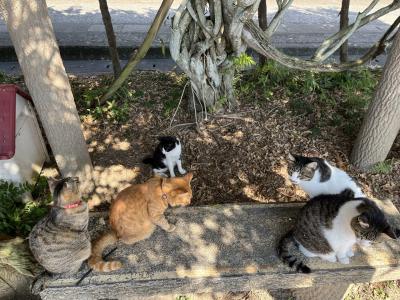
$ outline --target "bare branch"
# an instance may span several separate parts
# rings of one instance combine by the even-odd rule
[[[356,29],[358,29],[369,23],[390,12],[400,8],[400,0],[394,0],[392,3],[380,9],[369,15],[363,16],[360,20],[356,20],[354,23],[334,34],[325,40],[321,46],[317,49],[314,55],[314,59],[318,61],[324,61],[320,59],[315,59],[320,55],[321,55],[330,47],[339,40],[342,41],[343,37],[348,36],[349,32],[355,28],[355,22],[360,21]],[[376,1],[373,1],[367,9],[372,5],[376,6]]]
[[[274,34],[282,19],[286,11],[291,5],[293,1],[294,0],[288,0],[284,3],[281,1],[277,0],[278,8],[278,9],[277,13],[276,13],[268,26],[267,30],[265,32],[266,36],[269,38]]]
[[[159,30],[172,4],[173,0],[163,0],[159,9],[143,42],[137,51],[134,53],[125,66],[119,76],[113,83],[106,93],[102,96],[100,100],[100,104],[104,104],[122,85],[132,72],[136,66],[140,61],[146,54]]]
[[[337,40],[326,39],[322,45],[318,48],[314,55],[312,59],[319,62],[325,60],[335,52],[359,27],[362,19],[375,7],[379,0],[374,0],[364,11],[358,14],[356,19],[354,23],[348,27],[351,29],[346,30],[345,34],[341,35]],[[333,42],[335,44],[332,46]]]
[[[385,34],[380,41],[374,44],[369,50],[369,51],[360,58],[356,60],[340,64],[336,63],[326,64],[314,61],[301,59],[289,56],[270,45],[268,39],[260,28],[252,20],[246,21],[246,26],[242,36],[246,43],[257,52],[270,58],[290,68],[320,72],[338,72],[359,67],[383,52],[386,47],[387,43],[386,39],[397,26],[392,26]],[[396,20],[395,24],[400,21]]]

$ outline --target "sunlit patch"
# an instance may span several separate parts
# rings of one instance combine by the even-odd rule
[[[115,150],[125,151],[129,150],[131,146],[129,142],[125,141],[121,141],[117,138],[116,138],[113,143],[112,148]]]
[[[94,179],[96,187],[95,193],[97,194],[91,207],[100,204],[100,202],[110,202],[120,191],[128,186],[133,183],[135,178],[140,174],[140,167],[131,168],[127,168],[121,165],[113,165],[106,168],[98,166],[94,166]]]
[[[219,226],[215,220],[210,218],[208,218],[204,220],[204,226],[209,229],[212,230],[216,231],[217,230]]]

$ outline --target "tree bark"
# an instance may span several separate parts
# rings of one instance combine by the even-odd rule
[[[257,10],[260,0],[240,0],[236,1],[218,0],[211,1],[195,0],[183,0],[174,17],[170,43],[171,57],[190,79],[193,99],[207,114],[207,110],[215,108],[217,104],[225,104],[232,107],[237,104],[234,92],[233,81],[235,68],[233,60],[246,50],[246,45],[241,38],[245,20],[251,19]],[[212,12],[209,17],[204,16],[205,5],[209,4]]]
[[[349,19],[348,14],[349,16],[349,10],[350,0],[342,0],[342,5],[340,13],[340,30],[341,30],[347,27],[349,23]],[[347,62],[348,60],[348,41],[345,41],[340,48],[340,61],[343,62]]]
[[[117,78],[121,72],[121,67],[118,54],[115,34],[114,31],[111,18],[108,7],[107,2],[107,0],[99,0],[99,3],[103,21],[105,28],[109,46],[110,57],[111,57],[113,68],[115,78]]]
[[[23,73],[25,81],[33,100],[57,164],[62,176],[79,176],[84,194],[89,192],[93,189],[92,178],[92,164],[81,128],[81,125],[68,78],[62,61],[45,1],[41,0],[0,0],[0,11],[5,21]]]
[[[268,25],[267,20],[267,0],[261,0],[258,9],[258,20],[260,28],[264,31],[266,30]],[[259,61],[261,65],[264,65],[266,63],[267,59],[267,57],[261,54],[259,54]],[[347,0],[342,0],[345,1]]]
[[[381,79],[377,88],[375,96],[369,107],[352,151],[351,158],[352,163],[363,170],[367,170],[377,163],[385,160],[400,129],[400,29],[399,29],[393,42],[392,47],[386,61]]]

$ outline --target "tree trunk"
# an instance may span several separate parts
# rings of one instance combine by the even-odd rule
[[[62,176],[79,176],[84,194],[89,192],[93,189],[92,178],[92,164],[81,128],[81,123],[76,108],[69,81],[62,61],[45,1],[41,0],[0,0],[0,12],[4,18],[22,70],[26,84],[30,92],[57,164]]]
[[[368,169],[377,163],[385,160],[400,129],[400,35],[400,28],[394,40],[389,54],[386,61],[381,79],[376,92],[374,99],[370,105],[365,117],[351,154],[351,161],[358,167],[365,170]]]
[[[110,57],[111,57],[113,68],[114,73],[114,77],[117,78],[119,75],[121,71],[121,67],[118,54],[116,42],[116,39],[113,27],[112,22],[107,3],[107,0],[99,0],[99,3],[103,21],[105,28],[109,46]]]
[[[226,103],[233,106],[237,104],[234,94],[233,80],[235,68],[233,60],[246,50],[246,45],[242,40],[242,32],[245,20],[251,19],[257,10],[260,0],[240,0],[236,1],[220,0],[183,0],[173,20],[170,47],[171,56],[177,64],[187,75],[191,81],[192,93],[197,104],[201,106],[206,113],[209,108],[215,108],[217,104]],[[210,15],[205,17],[204,13],[206,6],[210,7]]]
[[[350,0],[342,0],[342,5],[340,13],[340,30],[347,27],[349,23],[349,19],[348,14],[349,16],[349,10]],[[343,62],[347,62],[348,60],[348,41],[345,41],[340,48],[340,61]]]
[[[145,38],[145,39],[137,51],[134,52],[128,62],[123,69],[119,76],[115,80],[111,86],[106,93],[102,96],[100,100],[100,104],[104,104],[123,84],[132,72],[138,63],[144,58],[159,30],[174,0],[163,0],[159,9]]]
[[[261,0],[258,9],[258,19],[260,28],[264,31],[266,30],[268,25],[267,20],[267,0]],[[259,55],[259,61],[261,65],[264,65],[266,63],[267,59],[264,55],[260,54]],[[345,1],[347,0],[342,0]]]

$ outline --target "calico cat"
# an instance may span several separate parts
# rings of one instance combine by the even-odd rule
[[[103,235],[93,244],[92,253],[88,263],[91,268],[96,271],[107,272],[120,269],[122,266],[121,262],[115,261],[105,262],[102,257],[102,253],[106,247],[120,241],[130,245],[150,237],[157,225],[167,232],[175,231],[175,226],[169,223],[164,215],[164,211],[170,206],[184,206],[189,205],[192,197],[192,192],[190,184],[193,174],[189,173],[182,177],[176,178],[153,177],[146,182],[141,184],[133,185],[121,191],[111,205],[109,219],[111,230]]]
[[[88,231],[88,223],[89,217],[87,204],[81,201],[81,196],[79,190],[79,182],[77,177],[70,177],[60,180],[48,179],[50,190],[53,196],[54,204],[48,215],[38,222],[32,230],[29,236],[29,243],[31,251],[36,260],[49,272],[53,274],[58,274],[65,273],[72,274],[77,272],[81,266],[82,262],[89,258],[91,250],[90,238]]]
[[[176,165],[180,174],[186,174],[186,170],[182,168],[181,154],[182,150],[181,142],[178,138],[170,136],[158,137],[159,142],[152,156],[149,156],[143,159],[143,163],[151,165],[154,173],[166,177],[167,169],[169,172],[171,177],[175,177],[174,168]]]
[[[339,262],[345,264],[349,264],[349,258],[353,256],[353,246],[357,243],[366,246],[379,238],[381,234],[385,234],[395,240],[399,230],[394,231],[387,221],[384,214],[373,201],[366,198],[354,198],[354,192],[349,189],[345,189],[342,193],[335,195],[321,195],[314,198],[307,202],[300,212],[295,227],[280,239],[277,249],[278,255],[280,259],[291,267],[295,267],[297,272],[310,273],[311,269],[303,263],[303,261],[291,253],[290,246],[293,243],[306,257],[318,257],[331,262]]]
[[[290,179],[294,184],[298,185],[311,197],[315,197],[324,194],[338,194],[347,189],[352,190],[357,198],[365,196],[361,189],[354,180],[344,171],[329,164],[327,161],[317,157],[307,157],[289,154],[289,158],[288,171]]]

